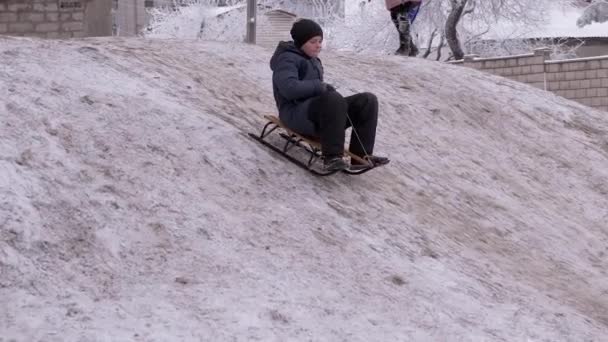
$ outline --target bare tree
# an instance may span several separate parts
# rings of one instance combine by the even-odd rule
[[[459,33],[463,31],[466,37],[465,41],[469,40],[476,35],[480,37],[491,30],[489,29],[500,21],[510,22],[521,27],[531,28],[540,26],[545,23],[548,17],[547,13],[554,6],[569,4],[571,0],[432,0],[430,1],[449,2],[448,16],[445,22],[445,35],[452,54],[455,59],[462,59],[465,53]],[[467,16],[466,25],[462,25],[464,16]]]
[[[446,21],[445,28],[445,34],[447,42],[450,48],[455,59],[459,60],[464,58],[464,54],[458,35],[457,27],[463,15],[465,8],[467,4],[468,0],[450,0],[451,8],[450,13]]]
[[[426,59],[432,52],[432,44],[436,35],[438,30],[436,29],[434,29],[431,33],[431,35],[429,39],[425,53],[421,56]]]
[[[445,36],[443,33],[440,38],[440,40],[439,44],[437,48],[437,55],[436,59],[438,62],[441,58],[441,52],[445,44]]]

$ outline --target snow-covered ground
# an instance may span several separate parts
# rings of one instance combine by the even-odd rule
[[[318,179],[247,137],[246,133],[259,131],[264,123],[262,115],[274,112],[268,64],[272,51],[253,46],[186,40],[92,39],[66,41],[0,37],[0,340],[38,341],[604,341],[608,335],[608,118],[606,114],[528,86],[469,69],[418,59],[326,53],[322,55],[329,82],[346,95],[362,90],[377,93],[381,106],[376,152],[392,157],[392,164],[361,176],[338,175]]]

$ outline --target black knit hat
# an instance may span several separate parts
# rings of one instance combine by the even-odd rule
[[[299,48],[312,38],[316,36],[320,36],[323,37],[323,32],[321,27],[315,22],[311,20],[307,19],[301,19],[294,23],[290,32],[293,39],[295,45]]]

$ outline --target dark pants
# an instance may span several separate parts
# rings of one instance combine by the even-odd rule
[[[395,7],[390,10],[391,18],[399,34],[400,48],[396,51],[398,53],[410,56],[415,56],[418,54],[418,50],[413,41],[410,33],[411,23],[407,13],[412,9],[412,7],[417,5],[410,2]]]
[[[372,155],[374,146],[378,112],[378,104],[377,97],[370,93],[361,93],[350,96],[344,97],[335,91],[331,91],[312,99],[309,110],[309,119],[314,123],[321,142],[323,156],[338,156],[343,154],[345,139],[345,129],[351,126],[351,120],[353,128],[351,135],[349,151],[359,156]]]

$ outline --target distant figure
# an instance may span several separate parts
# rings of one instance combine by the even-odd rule
[[[324,161],[324,169],[328,171],[342,170],[357,167],[357,161],[352,161],[350,166],[344,159],[345,130],[352,125],[352,130],[349,151],[375,165],[382,165],[389,162],[388,158],[373,155],[378,112],[378,100],[373,93],[360,93],[344,97],[331,85],[323,81],[323,67],[318,56],[322,48],[323,36],[322,28],[312,20],[302,19],[293,24],[291,31],[292,41],[279,43],[270,61],[270,66],[273,72],[273,92],[281,121],[290,129],[299,134],[319,138]]]
[[[400,45],[395,54],[409,56],[417,56],[419,52],[418,48],[416,47],[410,34],[411,26],[418,13],[422,0],[386,0],[386,7],[390,12],[391,18],[398,32],[399,36]]]
[[[202,20],[200,25],[199,34],[198,32],[197,37],[198,39],[202,39],[204,32],[205,25],[205,21],[203,20]]]

